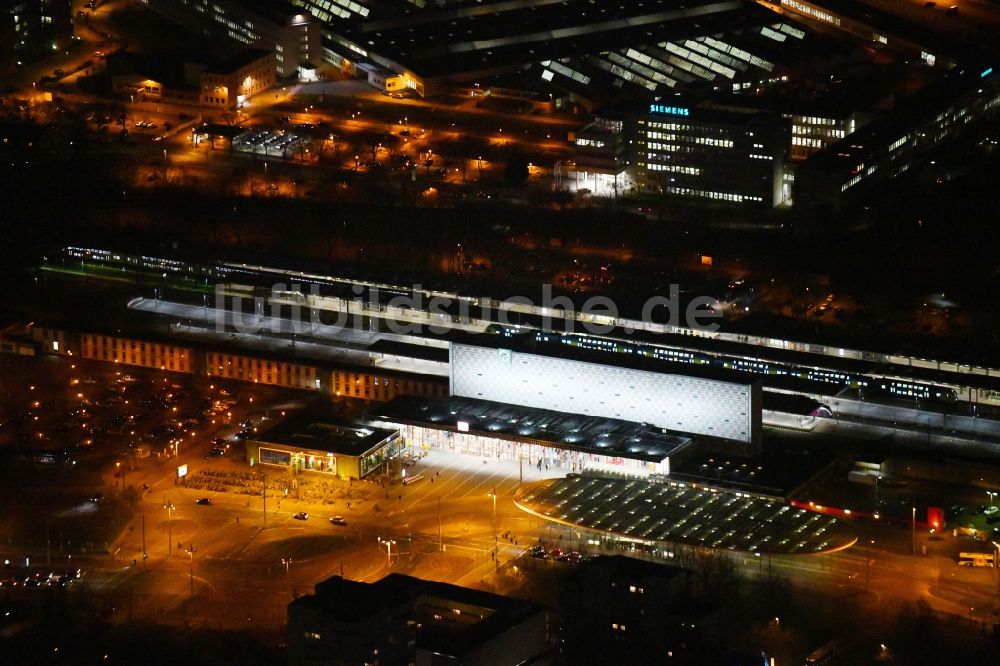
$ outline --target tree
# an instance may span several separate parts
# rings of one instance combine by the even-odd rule
[[[701,598],[710,599],[726,598],[733,595],[739,581],[739,573],[734,563],[727,553],[721,552],[708,548],[695,547],[688,553],[681,552],[680,562],[684,567],[693,571],[699,590]]]
[[[514,186],[519,186],[524,184],[528,179],[530,174],[528,164],[522,157],[515,153],[507,161],[504,167],[503,176],[507,183]]]

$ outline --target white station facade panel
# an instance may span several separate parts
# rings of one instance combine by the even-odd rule
[[[670,374],[496,348],[453,343],[451,347],[451,395],[544,409],[647,423],[671,430],[745,442],[756,442],[760,425],[759,387],[749,383],[737,383],[678,374]]]

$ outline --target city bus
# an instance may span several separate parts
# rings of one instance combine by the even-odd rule
[[[994,567],[994,553],[968,552],[960,552],[958,562],[959,566],[978,567]]]

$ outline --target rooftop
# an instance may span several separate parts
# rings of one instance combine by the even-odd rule
[[[377,428],[316,414],[312,411],[306,410],[294,414],[259,435],[255,437],[255,441],[297,447],[310,450],[326,452],[343,455],[360,456],[371,450],[398,433],[394,430]]]
[[[310,14],[293,5],[290,1],[284,0],[237,0],[246,10],[252,12],[265,19],[284,26],[292,22],[299,23],[308,22],[311,18]],[[296,17],[301,17],[306,20],[296,20]]]
[[[949,107],[961,107],[962,113],[969,107],[980,106],[1000,93],[1000,71],[995,72],[992,68],[964,67],[953,70],[939,80],[898,103],[891,115],[871,123],[854,133],[847,136],[827,149],[810,157],[804,164],[811,168],[853,169],[858,162],[874,152],[885,152],[888,142],[912,131],[916,125],[931,122],[937,114]],[[932,145],[936,142],[932,137],[924,145]]]
[[[626,0],[616,3],[595,3],[588,0],[515,0],[448,8],[431,8],[409,11],[382,12],[382,19],[360,19],[358,14],[350,20],[333,23],[333,30],[360,46],[390,58],[423,76],[435,76],[518,67],[529,62],[599,52],[649,40],[654,34],[659,38],[686,36],[699,29],[715,32],[744,21],[746,11],[754,11],[752,6],[737,0],[718,2],[699,2],[686,7],[673,0]]]
[[[431,398],[401,396],[387,403],[375,406],[368,416],[374,419],[456,432],[467,425],[469,433],[508,440],[557,445],[564,448],[600,455],[618,455],[650,462],[659,462],[693,440],[688,436],[652,426],[609,418],[579,415],[476,399],[455,397]]]
[[[678,481],[686,481],[781,499],[787,498],[837,458],[838,452],[823,445],[810,446],[792,432],[774,430],[766,433],[762,451],[749,458],[729,455],[722,451],[695,451],[671,468],[671,478]]]
[[[474,614],[464,613],[465,622],[435,622],[429,618],[419,623],[416,637],[417,647],[447,654],[461,654],[501,633],[509,628],[542,611],[540,607],[525,601],[441,582],[427,581],[394,572],[374,583],[355,582],[335,576],[316,585],[315,594],[301,597],[291,603],[290,608],[301,607],[329,614],[343,622],[358,623],[373,618],[382,610],[410,606],[408,615],[419,617],[429,610],[458,605],[471,608]],[[476,614],[480,617],[477,621],[467,621]]]
[[[271,51],[260,49],[246,48],[223,58],[211,57],[204,58],[199,61],[204,63],[210,72],[218,74],[229,74],[234,72],[261,59],[272,55]]]

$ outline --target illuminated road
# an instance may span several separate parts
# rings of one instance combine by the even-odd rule
[[[129,476],[134,484],[146,483],[153,488],[142,496],[134,520],[118,542],[118,560],[107,555],[73,559],[87,570],[84,587],[92,597],[112,608],[116,620],[155,618],[157,622],[277,630],[285,623],[285,605],[293,596],[310,592],[316,582],[340,573],[352,579],[372,581],[394,571],[471,586],[489,582],[495,569],[539,541],[568,550],[587,550],[586,541],[597,536],[541,520],[517,509],[511,499],[522,475],[525,482],[551,477],[553,472],[507,461],[433,450],[406,473],[424,477],[413,485],[382,487],[370,482],[333,482],[340,490],[351,489],[352,499],[326,497],[323,503],[269,495],[265,526],[262,497],[175,487],[174,465],[186,462],[192,475],[204,469],[246,471],[246,464],[235,460],[204,461],[197,452],[161,463],[149,461]],[[888,614],[903,604],[923,599],[934,609],[990,621],[997,616],[993,570],[963,569],[947,558],[905,555],[910,536],[894,529],[868,551],[868,526],[858,524],[865,536],[860,547],[822,556],[773,557],[733,556],[743,576],[765,580],[776,573],[798,586],[856,599],[851,603],[876,605]],[[142,517],[149,560],[142,566]],[[347,526],[332,526],[327,519],[334,515],[344,516]],[[210,496],[212,506],[198,506],[196,498]],[[296,511],[308,511],[305,522],[291,518]],[[176,507],[167,516],[164,500]],[[278,477],[285,473],[273,468],[269,473]],[[393,541],[389,550],[380,541]],[[491,552],[496,544],[499,560]]]
[[[507,540],[494,541],[493,534],[511,529],[522,544],[553,532],[550,527],[515,509],[510,499],[521,471],[512,463],[432,452],[408,472],[427,477],[419,483],[383,490],[373,483],[354,482],[369,498],[318,505],[292,499],[269,497],[265,527],[262,498],[179,488],[172,483],[175,463],[188,462],[192,474],[206,467],[226,467],[226,463],[206,462],[183,455],[159,470],[159,478],[133,472],[136,484],[144,480],[153,488],[143,495],[138,515],[121,541],[120,562],[92,561],[86,581],[91,591],[112,597],[123,614],[131,594],[134,617],[162,617],[169,621],[203,623],[233,627],[277,625],[284,621],[284,605],[292,595],[308,592],[314,583],[338,572],[359,580],[376,580],[390,571],[403,571],[464,584],[476,583],[498,565],[489,553],[496,542],[503,562],[523,550]],[[146,548],[150,558],[142,569],[142,514],[145,518]],[[378,538],[395,540],[391,564]],[[347,527],[332,526],[326,518],[341,514],[347,521]],[[539,478],[545,473],[526,466],[523,473],[526,480]],[[305,521],[293,520],[292,513],[306,509],[311,517]],[[212,506],[197,506],[195,498],[211,496]],[[493,490],[497,493],[495,529],[492,514]],[[164,501],[173,505],[168,526]],[[138,562],[135,568],[127,567],[133,556]],[[195,547],[193,563],[187,549]],[[281,560],[290,560],[287,570]]]

